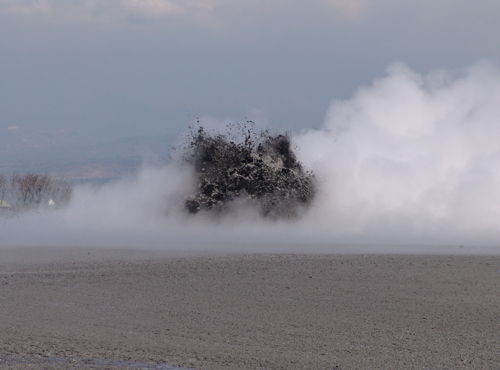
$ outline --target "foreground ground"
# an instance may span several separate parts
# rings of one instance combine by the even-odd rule
[[[51,250],[35,263],[31,257],[15,259],[0,256],[0,369],[36,368],[67,369],[86,363],[85,368],[119,368],[120,364],[111,360],[169,364],[185,368],[208,369],[384,369],[394,368],[485,369],[500,367],[500,257],[439,256],[254,254],[168,255],[124,252],[122,256],[115,251],[112,258],[96,257],[96,250],[74,252],[77,258],[51,259],[49,255],[59,252]],[[65,359],[58,363],[47,359]]]

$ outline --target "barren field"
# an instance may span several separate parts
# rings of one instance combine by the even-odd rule
[[[0,369],[136,368],[169,369],[168,365],[196,369],[383,369],[398,368],[484,369],[500,367],[500,257],[387,255],[167,253],[169,252],[37,248],[37,249],[0,249]]]

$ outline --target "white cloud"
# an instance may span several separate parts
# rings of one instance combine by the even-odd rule
[[[224,0],[0,0],[0,22],[10,21],[15,24],[22,24],[36,27],[40,24],[104,24],[116,26],[135,24],[147,24],[175,22],[175,24],[196,25],[206,28],[247,29],[275,27],[283,31],[283,26],[302,27],[315,27],[319,25],[342,25],[348,24],[363,25],[367,24],[385,27],[392,24],[400,27],[402,22],[409,27],[417,27],[419,32],[443,32],[449,29],[461,29],[471,24],[480,29],[485,27],[481,20],[487,16],[491,17],[487,24],[496,25],[494,16],[500,13],[500,3],[482,0],[480,5],[464,2],[457,4],[448,0],[439,3],[429,0],[402,2],[398,0],[315,0],[308,2],[293,0],[273,0],[269,1],[257,0],[242,0],[238,1]],[[494,25],[493,32],[498,28]]]
[[[327,6],[331,7],[333,9],[335,16],[346,20],[353,21],[357,21],[361,19],[368,14],[370,6],[371,0],[326,0],[325,2]]]
[[[140,19],[146,21],[150,21],[159,20],[171,17],[178,17],[184,15],[186,12],[186,7],[173,1],[159,0],[123,0],[121,3],[123,10],[129,19]]]
[[[50,0],[22,0],[18,1],[14,0],[0,0],[0,13],[4,15],[11,16],[50,16],[52,9],[52,5]]]
[[[213,10],[213,4],[209,1],[143,0],[86,0],[78,1],[34,0],[17,1],[7,0],[0,0],[0,16],[6,18],[26,18],[53,23],[66,23],[70,22],[89,23],[109,23],[116,24],[141,21],[145,23],[161,21],[166,19],[182,17],[191,18],[199,12],[209,12]]]
[[[151,23],[164,22],[174,19],[193,23],[210,28],[218,28],[224,25],[239,25],[245,27],[249,24],[256,26],[265,22],[282,18],[291,22],[303,22],[308,23],[315,18],[314,14],[321,16],[325,8],[333,10],[341,19],[359,20],[368,10],[369,0],[317,0],[305,5],[297,1],[277,1],[265,2],[258,0],[242,0],[238,2],[227,0],[80,0],[63,1],[59,0],[0,0],[0,19],[30,19],[30,25],[35,25],[39,22],[48,22],[52,24],[81,23],[116,24],[139,23]],[[304,12],[310,13],[305,17]]]

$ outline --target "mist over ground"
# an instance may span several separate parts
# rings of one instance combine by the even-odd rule
[[[435,71],[427,75],[421,75],[402,63],[389,65],[386,75],[359,89],[346,101],[333,100],[322,127],[294,133],[293,140],[299,149],[295,154],[306,168],[314,171],[318,183],[316,196],[312,204],[296,218],[288,220],[271,220],[263,218],[253,209],[241,205],[225,217],[215,219],[208,213],[188,214],[183,204],[194,189],[193,169],[174,160],[166,166],[143,166],[138,173],[100,187],[82,185],[75,188],[68,208],[39,210],[0,219],[0,246],[34,246],[39,245],[177,248],[181,246],[206,245],[247,243],[304,244],[299,249],[307,251],[308,244],[366,245],[370,252],[382,251],[388,245],[397,246],[397,252],[414,251],[417,245],[474,246],[476,252],[500,253],[500,210],[500,71],[496,65],[487,61],[481,61],[462,71]],[[220,129],[221,124],[212,124],[214,128]]]

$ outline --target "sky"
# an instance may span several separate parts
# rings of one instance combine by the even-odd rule
[[[310,1],[208,0],[191,1],[145,0],[0,0],[0,142],[4,158],[29,160],[49,158],[83,158],[94,150],[96,144],[136,137],[144,138],[146,148],[156,138],[153,151],[166,147],[196,118],[219,122],[238,122],[251,119],[264,126],[300,131],[304,129],[322,127],[331,101],[350,98],[358,89],[385,75],[386,67],[395,62],[403,62],[419,73],[425,74],[435,70],[460,71],[484,58],[496,64],[500,57],[497,37],[500,33],[500,2],[493,0],[466,1],[462,0],[314,0]],[[115,147],[108,145],[94,159],[114,156]]]
[[[500,47],[500,2],[491,0],[316,0],[308,1],[210,0],[188,1],[144,0],[0,1],[0,171],[60,171],[66,179],[88,181],[99,178],[103,186],[76,185],[68,207],[1,219],[0,245],[164,245],[170,243],[276,243],[443,246],[451,253],[500,253]],[[193,170],[161,159],[198,117],[206,128],[224,131],[225,125],[251,119],[260,127],[292,131],[298,160],[315,173],[317,192],[312,204],[297,219],[274,222],[262,218],[250,203],[236,203],[227,216],[220,219],[203,214],[188,215],[184,206],[196,183]],[[123,168],[135,168],[135,174],[128,173]],[[481,245],[481,251],[467,248]],[[397,251],[416,251],[408,247]],[[371,251],[385,250],[374,246]]]

